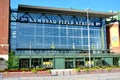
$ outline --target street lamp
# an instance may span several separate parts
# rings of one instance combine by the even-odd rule
[[[31,56],[31,49],[32,45],[30,41],[29,43],[30,53]]]
[[[31,69],[31,50],[32,44],[33,43],[29,42],[30,54],[30,59],[29,66]]]
[[[91,60],[90,47],[90,35],[89,22],[89,14],[90,8],[88,8],[86,9],[87,13],[87,23],[88,35],[88,47],[89,59],[89,68],[91,68]]]

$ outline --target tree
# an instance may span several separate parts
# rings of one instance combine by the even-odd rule
[[[14,55],[14,52],[12,50],[9,54],[9,58],[7,62],[8,68],[9,69],[18,69],[18,57]]]

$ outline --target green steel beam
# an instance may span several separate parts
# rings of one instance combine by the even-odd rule
[[[106,25],[102,25],[101,30],[101,38],[102,46],[102,50],[106,49],[105,48],[104,43],[105,45],[104,40],[104,26]]]
[[[42,64],[43,63],[43,59],[48,58],[52,58],[53,63],[53,67],[52,65],[53,69],[65,69],[65,62],[69,62],[69,61],[73,62],[73,68],[74,68],[78,67],[76,65],[76,61],[83,61],[84,62],[84,66],[85,66],[86,60],[87,57],[88,59],[88,55],[78,55],[80,56],[76,55],[72,56],[73,55],[69,56],[71,55],[67,56],[62,55],[64,56],[40,56],[36,55],[35,57],[35,55],[33,56],[29,55],[31,56],[19,56],[19,60],[21,58],[22,59],[26,58],[29,59],[29,68],[31,68],[31,59],[34,58],[38,58],[39,59],[38,63],[39,62],[41,61],[41,66],[39,67],[44,67]],[[116,59],[116,57],[120,58],[120,55],[116,55],[104,54],[101,54],[97,55],[91,55],[91,57],[93,60],[94,61],[99,58],[105,61],[107,64],[112,65],[113,65],[113,58],[115,57]],[[73,58],[70,60],[64,60],[67,58]],[[77,60],[77,58],[82,58],[79,60]]]
[[[64,58],[62,57],[67,58],[81,58],[88,57],[88,55],[65,55],[67,56],[64,55],[59,55],[61,56],[57,55],[51,56],[43,55],[45,56],[41,55],[43,56],[38,55],[40,56],[36,55],[33,55],[35,56],[31,56],[31,58]],[[93,54],[95,55],[91,54],[91,57],[120,57],[120,55],[108,54]],[[29,54],[28,56],[18,56],[18,58],[30,58]]]

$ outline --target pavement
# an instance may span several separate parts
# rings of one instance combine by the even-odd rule
[[[115,72],[117,73],[110,73],[96,74],[87,74],[73,75],[66,75],[62,76],[64,75],[52,76],[42,76],[38,77],[40,76],[34,77],[30,76],[32,77],[20,77],[8,78],[0,79],[1,80],[120,80],[120,72]]]

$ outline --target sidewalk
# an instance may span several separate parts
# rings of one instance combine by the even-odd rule
[[[60,76],[42,76],[38,77],[40,76],[36,77],[31,77],[33,76],[29,77],[21,77],[7,78],[2,79],[5,80],[120,80],[120,72],[116,72],[118,73],[111,73],[97,74],[88,74],[74,75]]]

